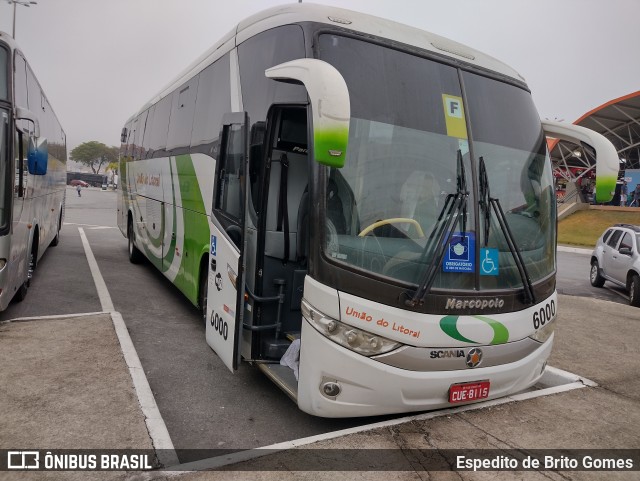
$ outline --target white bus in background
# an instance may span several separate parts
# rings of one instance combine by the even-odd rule
[[[599,134],[571,125],[540,121],[525,82],[514,70],[489,56],[433,34],[355,12],[308,4],[295,4],[268,10],[246,19],[133,115],[122,130],[118,217],[133,263],[145,256],[202,311],[207,342],[232,372],[242,360],[255,364],[308,413],[328,417],[360,416],[432,409],[508,395],[533,385],[541,377],[551,350],[557,309],[556,278],[556,210],[551,165],[544,134],[588,144],[598,153],[598,195],[607,198],[617,174],[618,160],[613,146]]]
[[[39,260],[49,245],[58,245],[64,212],[66,176],[66,137],[51,106],[24,56],[12,38],[0,31],[0,311],[4,310],[12,299],[21,300],[26,296],[30,280]]]

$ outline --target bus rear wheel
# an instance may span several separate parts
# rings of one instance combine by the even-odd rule
[[[131,219],[129,219],[127,228],[128,246],[128,256],[131,263],[135,264],[139,264],[142,260],[142,255],[138,248],[135,245],[135,234],[133,228],[133,224]]]

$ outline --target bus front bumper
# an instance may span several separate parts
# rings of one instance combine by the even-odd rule
[[[489,367],[450,371],[437,371],[423,372],[400,369],[363,356],[344,348],[324,337],[303,319],[301,336],[300,371],[298,387],[298,404],[301,410],[313,415],[324,417],[355,417],[430,410],[456,406],[464,403],[449,403],[449,389],[454,384],[481,381],[490,381],[489,396],[483,400],[499,398],[522,391],[535,384],[542,375],[553,344],[553,335],[536,350],[520,360],[507,364]],[[337,383],[340,391],[337,396],[328,396],[325,391],[326,383]]]

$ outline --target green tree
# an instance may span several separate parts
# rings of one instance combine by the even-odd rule
[[[71,160],[86,165],[92,169],[93,173],[99,173],[102,166],[118,160],[119,147],[109,147],[100,142],[94,141],[90,141],[79,145],[72,150],[70,154]]]
[[[116,175],[118,172],[119,166],[119,162],[117,161],[113,162],[111,162],[107,165],[106,170],[107,171],[111,171],[115,173]]]

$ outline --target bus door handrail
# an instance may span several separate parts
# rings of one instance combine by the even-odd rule
[[[276,319],[276,323],[267,325],[260,325],[256,326],[243,323],[243,328],[252,331],[263,331],[272,329],[276,329],[275,338],[278,339],[282,324],[281,318],[282,314],[282,307],[285,301],[285,296],[284,289],[287,282],[283,279],[274,279],[274,284],[278,286],[280,292],[275,296],[258,296],[250,289],[248,285],[245,286],[245,292],[255,301],[259,303],[271,303],[278,302],[277,314]]]

